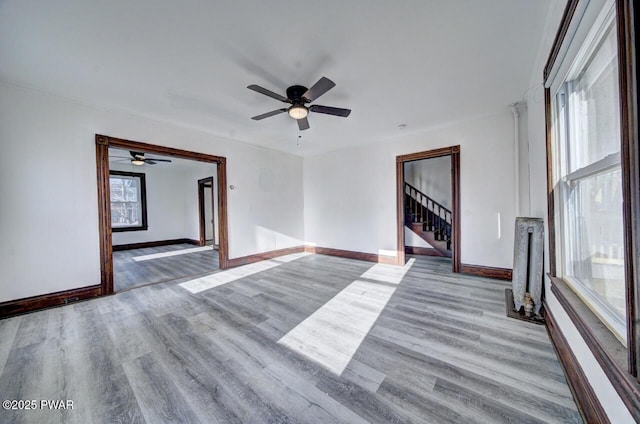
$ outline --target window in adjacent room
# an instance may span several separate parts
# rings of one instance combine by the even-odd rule
[[[112,231],[116,232],[123,231],[147,230],[145,174],[141,173],[137,173],[116,171],[110,171],[110,198],[111,220]]]

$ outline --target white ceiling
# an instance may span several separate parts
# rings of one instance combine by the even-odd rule
[[[350,145],[381,141],[398,135],[398,124],[407,124],[405,131],[419,131],[441,124],[498,111],[525,97],[550,0],[297,0],[236,0],[232,1],[176,0],[0,0],[0,78],[81,100],[123,109],[223,136],[304,156]],[[310,113],[310,130],[302,132],[302,145],[296,146],[298,132],[296,122],[284,114],[259,121],[250,120],[252,116],[283,107],[283,103],[246,89],[247,84],[258,84],[282,94],[290,84],[310,86],[323,75],[331,79],[338,85],[314,103],[353,109],[348,119]]]

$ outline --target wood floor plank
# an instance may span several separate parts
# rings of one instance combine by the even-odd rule
[[[14,346],[9,355],[8,360],[0,380],[0,390],[3,400],[26,400],[35,399],[38,394],[37,383],[43,370],[45,353],[41,350],[44,342],[32,343],[22,347]],[[7,410],[3,408],[0,412],[0,422],[8,424],[23,422],[31,418],[28,414],[33,411]],[[34,423],[40,417],[35,417]]]
[[[386,374],[357,360],[352,359],[347,366],[341,376],[343,378],[358,385],[363,388],[373,393],[375,393],[386,376]]]
[[[117,251],[113,252],[114,276],[114,288],[116,292],[152,283],[219,271],[219,262],[218,251],[213,249],[202,251],[193,251],[194,245],[181,243],[172,245]],[[189,251],[190,253],[173,256],[163,257],[140,261],[133,260],[148,255],[175,253],[181,251]]]
[[[225,372],[220,372],[215,363],[203,361],[186,346],[176,342],[173,327],[168,327],[164,325],[174,319],[165,315],[157,319],[152,313],[144,312],[141,317],[146,331],[161,342],[162,347],[153,352],[154,359],[161,364],[176,386],[183,394],[183,398],[188,402],[194,414],[204,423],[231,423],[242,422],[240,416],[248,416],[245,408],[242,404],[242,399],[232,389],[234,385],[226,385]]]
[[[421,395],[419,389],[417,391],[415,386],[408,385],[403,381],[398,380],[394,378],[386,378],[383,382],[378,391],[379,395],[409,415],[411,422],[425,422],[447,424],[452,424],[463,423],[468,424],[481,423],[484,422],[467,411],[460,412],[453,408],[449,408],[437,402],[431,397]]]
[[[433,392],[444,394],[447,400],[449,400],[455,409],[464,410],[485,422],[490,421],[496,423],[501,423],[526,422],[532,424],[540,424],[545,422],[533,415],[527,414],[521,410],[517,410],[511,406],[504,403],[500,403],[482,393],[476,391],[472,391],[460,385],[452,383],[446,380],[438,379]]]
[[[498,374],[502,376],[502,382],[516,387],[523,381],[530,380],[530,387],[550,396],[564,387],[562,383],[551,379],[547,373],[540,375],[538,379],[531,379],[532,374],[521,368],[504,366],[499,356],[488,358],[475,356],[477,352],[470,349],[460,352],[457,347],[446,345],[446,341],[436,342],[426,341],[391,330],[380,327],[375,327],[369,336],[378,337],[414,351],[430,356],[441,357],[446,357],[450,363],[467,370],[481,374],[488,378]]]
[[[110,339],[106,323],[100,319],[100,315],[93,307],[91,302],[75,305],[78,314],[76,320],[78,327],[78,335],[77,346],[73,349],[74,355],[72,360],[75,367],[70,367],[69,372],[72,381],[78,384],[71,384],[70,396],[78,402],[78,407],[84,410],[91,408],[90,414],[94,422],[104,422],[115,421],[135,423],[144,423],[145,421],[130,384],[119,361],[117,352]]]
[[[0,320],[0,335],[2,335],[2,343],[0,343],[0,375],[2,375],[7,359],[11,350],[14,345],[19,326],[20,326],[22,317],[17,317],[13,319]]]
[[[149,328],[155,331],[158,337],[164,337],[164,342],[172,354],[176,355],[184,362],[195,364],[201,369],[208,369],[208,380],[214,382],[213,386],[222,398],[224,403],[228,409],[245,422],[268,422],[272,420],[276,422],[288,422],[287,414],[280,408],[266,402],[257,395],[249,380],[241,378],[239,370],[234,368],[221,356],[222,350],[216,343],[189,330],[189,322],[176,315],[168,314],[163,316],[160,323],[148,320]]]
[[[563,393],[555,394],[545,397],[527,390],[528,385],[525,381],[520,383],[520,387],[514,387],[504,384],[498,373],[490,377],[478,374],[456,366],[448,361],[446,357],[439,358],[431,357],[377,338],[370,338],[356,358],[380,370],[386,370],[390,373],[401,368],[406,373],[400,380],[409,386],[420,386],[420,382],[430,376],[432,381],[431,392],[435,386],[437,380],[444,380],[459,385],[483,395],[517,408],[528,414],[537,416],[550,422],[558,421],[563,422],[579,422],[579,416],[575,414],[575,410],[572,404],[565,406],[565,402],[573,400],[563,398]],[[458,406],[459,411],[465,408]]]
[[[136,397],[142,408],[143,414],[148,423],[194,423],[199,422],[194,412],[188,407],[187,403],[169,377],[167,372],[161,364],[153,358],[153,354],[147,354],[123,365],[128,379],[131,383]]]
[[[47,327],[47,319],[50,311],[43,311],[38,313],[26,315],[22,317],[14,342],[15,347],[24,347],[36,343],[41,343],[46,339]]]
[[[205,315],[198,318],[200,322],[207,322],[209,327],[215,326],[218,330],[214,333],[207,333],[207,336],[218,341],[218,356],[226,358],[227,362],[234,364],[233,368],[244,378],[251,379],[253,388],[261,397],[270,403],[286,409],[291,422],[325,423],[330,422],[364,422],[361,418],[340,403],[328,397],[306,381],[305,375],[297,374],[282,363],[283,356],[268,354],[263,346],[243,337],[237,337],[237,333],[225,324]]]
[[[365,424],[369,422],[356,412],[341,403],[341,400],[330,397],[318,387],[311,385],[305,383],[303,376],[292,370],[279,362],[274,362],[265,369],[266,376],[270,377],[275,381],[279,381],[292,392],[294,392],[306,401],[309,405],[300,417],[302,420],[308,414],[312,413],[316,414],[320,412],[327,417],[322,420],[318,420],[319,423],[330,421],[358,424]]]
[[[4,397],[19,399],[60,397],[74,400],[74,411],[0,411],[0,423],[202,422],[207,423],[488,423],[517,422],[546,423],[580,423],[580,417],[544,327],[504,317],[504,281],[450,273],[450,259],[418,257],[406,274],[370,263],[320,255],[309,255],[194,293],[179,285],[195,278],[183,275],[197,268],[199,259],[188,254],[141,261],[137,271],[119,269],[133,279],[138,272],[175,279],[118,293],[111,296],[0,321],[0,392]],[[314,325],[297,336],[307,338],[328,358],[340,354],[344,368],[334,369],[278,342],[327,305],[332,305],[330,313],[315,315]],[[171,252],[177,246],[165,246],[155,249],[144,249],[136,253]],[[345,297],[338,296],[348,287],[360,289]],[[368,316],[366,332],[359,321]]]

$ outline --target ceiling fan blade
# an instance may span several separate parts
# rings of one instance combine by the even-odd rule
[[[253,84],[254,85],[249,85],[247,88],[257,92],[281,101],[287,103],[291,103],[291,101],[287,98],[274,92],[260,86]]]
[[[307,117],[303,117],[305,118],[298,119],[297,121],[299,129],[300,130],[306,130],[310,128],[309,123]]]
[[[129,151],[130,154],[133,159],[135,159],[144,160],[144,153],[132,151]]]
[[[350,109],[346,109],[326,106],[317,105],[313,105],[309,107],[310,111],[317,113],[321,113],[326,114],[343,117],[348,117],[352,111]]]
[[[154,165],[157,163],[158,162],[156,162],[152,159],[145,159],[144,162],[145,164]]]
[[[315,100],[324,94],[331,89],[337,85],[332,81],[324,76],[319,80],[310,88],[303,94],[304,99],[305,98],[310,102]]]
[[[269,112],[259,115],[253,117],[250,119],[256,120],[260,120],[279,114],[287,111],[287,109],[285,108],[281,108],[283,109],[280,109]]]
[[[171,162],[173,161],[168,159],[154,158],[149,158],[144,160],[146,161],[163,162]]]

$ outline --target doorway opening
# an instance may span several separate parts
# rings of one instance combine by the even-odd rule
[[[398,156],[396,160],[397,194],[397,252],[400,264],[405,264],[405,254],[437,256],[451,259],[452,272],[460,272],[460,191],[459,187],[460,175],[460,146],[444,148]]]
[[[217,209],[215,199],[214,180],[213,176],[198,180],[198,193],[199,227],[199,246],[212,245],[214,250],[218,250],[219,247],[217,243],[218,238],[217,234]]]
[[[96,135],[96,152],[98,184],[101,278],[101,295],[110,294],[133,287],[205,273],[228,267],[226,184],[226,158],[100,135]],[[209,188],[201,193],[209,204],[210,225],[208,229],[201,225],[203,203],[200,199],[200,180]],[[141,209],[145,211],[144,223],[139,219]],[[211,235],[211,243],[207,244],[207,234]],[[214,241],[218,248],[214,251]]]

